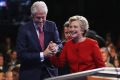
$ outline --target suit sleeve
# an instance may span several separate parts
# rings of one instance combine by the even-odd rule
[[[54,33],[54,37],[55,43],[60,44],[61,42],[59,34],[58,29],[55,23],[53,22],[54,29],[53,33],[54,31],[53,35]]]
[[[62,41],[60,39],[58,30],[55,23],[53,23],[54,27],[55,27],[54,32],[54,39],[55,41],[54,42],[58,44],[58,52],[59,54],[62,49],[63,47]]]
[[[21,26],[19,29],[17,37],[16,45],[16,49],[18,57],[18,60],[19,58],[22,64],[26,63],[24,64],[28,63],[28,64],[32,63],[36,63],[40,62],[40,56],[39,51],[35,50],[37,51],[30,49],[28,44],[30,44],[27,39],[26,30],[25,26]]]

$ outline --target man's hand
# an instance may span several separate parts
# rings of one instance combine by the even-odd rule
[[[57,51],[57,49],[58,45],[52,41],[51,41],[48,46],[49,50],[53,53],[56,53]]]
[[[48,46],[44,51],[43,53],[45,57],[47,57],[52,56],[52,52],[48,49],[50,48]]]
[[[52,41],[51,41],[48,46],[44,51],[43,53],[45,57],[48,57],[54,55],[56,52],[57,54],[57,46],[58,48],[57,44]]]

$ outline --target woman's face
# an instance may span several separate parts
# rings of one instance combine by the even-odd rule
[[[72,21],[70,24],[70,31],[72,39],[79,38],[82,36],[83,31],[81,29],[80,25],[80,21],[76,20],[77,21]]]

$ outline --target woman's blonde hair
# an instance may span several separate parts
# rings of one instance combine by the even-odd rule
[[[70,17],[69,19],[69,23],[71,23],[73,21],[78,21],[76,20],[80,21],[81,27],[80,25],[81,29],[82,29],[86,31],[88,31],[89,27],[89,24],[87,20],[84,16],[75,15],[75,16]]]

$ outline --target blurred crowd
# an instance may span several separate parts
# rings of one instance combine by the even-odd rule
[[[18,80],[18,76],[19,70],[20,65],[18,60],[17,57],[17,52],[15,50],[10,37],[6,37],[4,41],[4,42],[1,43],[0,50],[0,80]]]
[[[17,56],[17,53],[15,49],[15,45],[11,37],[5,37],[3,41],[2,39],[3,42],[0,42],[0,80],[18,80],[19,78],[19,73],[20,67],[21,65],[19,60]],[[105,38],[104,38],[98,35],[100,35],[101,34],[97,34],[95,31],[91,30],[90,30],[86,32],[85,36],[93,39],[97,41],[100,48],[101,53],[103,61],[104,61],[106,67],[112,67],[119,68],[120,66],[120,39],[117,39],[117,40],[114,44],[111,37],[111,33],[106,33]],[[70,36],[71,34],[69,30],[69,23],[66,23],[62,26],[64,27],[62,36],[61,35],[62,39],[63,45],[69,40],[72,38]],[[68,69],[69,69],[67,64],[66,63],[65,67],[61,68],[59,68],[59,75],[62,75],[70,73]],[[72,34],[75,34],[75,32],[72,32]],[[70,26],[73,27],[77,27],[75,26]],[[23,9],[22,7],[20,10]],[[37,17],[38,19],[39,19],[39,17]],[[20,4],[23,5],[25,4]],[[41,18],[40,16],[40,20]],[[59,57],[59,54],[58,55]]]

